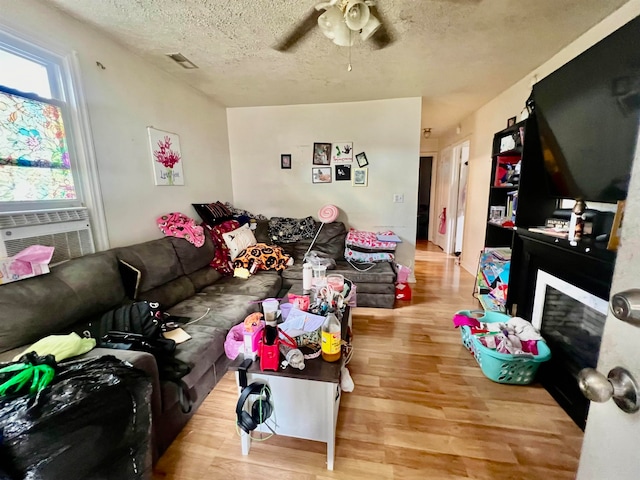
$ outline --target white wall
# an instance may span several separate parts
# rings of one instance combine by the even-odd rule
[[[234,205],[253,212],[273,216],[305,217],[310,215],[316,218],[319,208],[326,204],[335,204],[341,211],[339,219],[354,228],[377,231],[391,228],[404,240],[397,250],[398,262],[412,265],[415,251],[418,174],[420,147],[420,97],[388,100],[346,103],[265,107],[231,108],[227,110],[234,197]],[[353,187],[349,181],[333,182],[329,184],[312,184],[312,148],[314,142],[352,142],[355,154],[364,151],[369,161],[368,187]],[[280,156],[290,152],[293,156],[291,170],[280,170]],[[393,194],[404,194],[404,203],[393,203]],[[353,167],[358,166],[354,158]]]
[[[626,23],[640,14],[640,0],[632,0],[591,29],[538,68],[531,72],[517,83],[461,122],[461,133],[457,134],[452,130],[442,137],[439,143],[441,150],[466,138],[470,138],[470,163],[468,183],[468,193],[461,265],[468,271],[475,274],[480,252],[484,244],[491,166],[491,146],[494,133],[505,128],[509,117],[516,116],[520,119],[520,114],[531,91],[532,80],[534,76],[539,80],[548,75]]]
[[[190,203],[232,199],[226,118],[225,110],[207,97],[142,60],[96,30],[39,2],[32,0],[0,0],[0,24],[36,40],[70,51],[77,51],[89,113],[98,166],[110,246],[120,246],[163,236],[155,224],[155,219],[163,213],[177,211],[198,218]],[[151,126],[179,134],[184,165],[185,186],[162,187],[154,185],[146,126]],[[103,64],[107,69],[98,69],[96,62]]]

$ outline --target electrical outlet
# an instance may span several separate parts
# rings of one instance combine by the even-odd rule
[[[404,203],[404,195],[402,194],[394,194],[393,197],[393,202],[396,203]]]

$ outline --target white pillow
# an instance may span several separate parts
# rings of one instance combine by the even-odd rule
[[[233,231],[221,234],[230,251],[230,259],[233,260],[237,257],[242,250],[257,243],[256,239],[248,224],[244,224],[244,225]]]

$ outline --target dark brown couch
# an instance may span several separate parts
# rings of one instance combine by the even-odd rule
[[[214,254],[214,245],[208,237],[204,246],[198,249],[184,239],[166,237],[161,239],[106,251],[74,259],[51,268],[51,273],[0,286],[0,362],[9,361],[32,343],[48,335],[73,331],[82,332],[88,323],[97,321],[106,312],[134,300],[148,300],[158,302],[171,313],[200,320],[184,328],[193,338],[177,347],[175,356],[192,368],[183,380],[194,403],[191,413],[183,413],[180,402],[180,389],[175,382],[161,380],[155,358],[148,353],[124,350],[94,349],[87,356],[115,355],[146,372],[151,378],[153,387],[152,404],[153,459],[159,458],[191,417],[207,395],[226,372],[229,361],[225,355],[223,344],[229,329],[259,308],[259,300],[283,294],[291,287],[301,282],[301,260],[311,241],[304,241],[282,246],[296,258],[296,264],[280,274],[270,271],[261,271],[246,280],[222,276],[209,266]],[[393,303],[393,281],[396,275],[387,263],[365,273],[358,273],[342,259],[346,229],[342,222],[324,225],[314,248],[337,258],[338,271],[357,283],[358,305],[391,307]],[[269,243],[262,223],[256,232],[257,239]],[[129,266],[140,272],[137,277]]]

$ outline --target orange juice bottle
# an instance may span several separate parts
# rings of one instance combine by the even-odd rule
[[[338,361],[341,356],[341,323],[333,313],[329,313],[327,316],[325,321],[322,326],[322,336],[321,351],[322,357],[325,361],[332,362]]]

